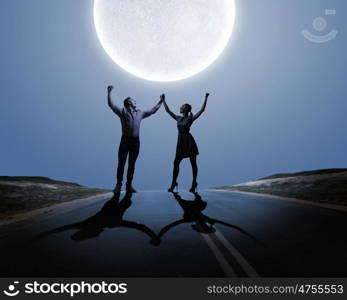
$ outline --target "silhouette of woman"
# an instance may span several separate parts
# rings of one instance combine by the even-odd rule
[[[240,227],[223,221],[212,218],[202,213],[207,207],[207,202],[202,200],[201,196],[197,193],[194,193],[195,199],[193,200],[186,200],[181,197],[178,193],[172,192],[173,195],[182,209],[183,211],[183,218],[175,221],[167,225],[161,229],[158,235],[158,239],[161,241],[162,237],[172,228],[181,224],[188,223],[193,223],[191,226],[193,230],[195,230],[201,233],[214,233],[216,230],[214,226],[216,224],[223,225],[227,227],[232,228],[244,234],[253,240],[260,245],[264,247],[266,246],[252,235]]]
[[[183,116],[179,116],[173,113],[169,108],[165,100],[165,94],[161,95],[161,99],[163,102],[165,109],[170,116],[177,121],[178,136],[175,159],[174,160],[173,177],[171,187],[167,190],[172,193],[174,189],[178,187],[177,178],[179,174],[179,168],[181,161],[185,158],[189,158],[191,163],[192,168],[193,178],[192,185],[189,191],[192,192],[196,192],[198,183],[197,182],[198,169],[197,164],[196,157],[199,153],[197,145],[193,137],[190,133],[190,128],[192,124],[204,111],[206,107],[209,94],[210,93],[206,93],[204,102],[202,107],[200,111],[193,115],[192,111],[192,106],[189,104],[183,104],[180,108],[180,112]]]

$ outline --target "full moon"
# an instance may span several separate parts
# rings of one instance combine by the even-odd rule
[[[235,20],[235,0],[94,0],[94,21],[97,35],[103,48],[115,63],[128,72],[143,79],[154,81],[176,81],[190,77],[204,70],[218,58],[225,48],[232,34]]]

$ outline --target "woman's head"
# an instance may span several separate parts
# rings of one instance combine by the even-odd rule
[[[192,109],[192,106],[190,104],[186,103],[187,104],[183,104],[180,108],[180,113],[185,114],[190,113]]]

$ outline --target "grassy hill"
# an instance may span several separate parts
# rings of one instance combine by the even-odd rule
[[[291,177],[304,176],[315,175],[319,175],[330,174],[347,172],[347,169],[341,169],[322,169],[309,171],[305,171],[294,173],[281,173],[272,175],[267,177],[261,178],[259,180],[269,179],[273,179]]]
[[[326,169],[322,170],[307,171],[296,173],[292,173],[276,174],[256,180],[231,186],[225,186],[217,189],[240,191],[268,194],[280,196],[300,199],[324,203],[343,205],[347,205],[347,169]]]
[[[0,176],[0,219],[9,217],[36,209],[50,206],[54,204],[70,201],[109,192],[108,190],[90,188],[84,187],[76,183],[67,182],[54,180],[46,177],[21,177]]]

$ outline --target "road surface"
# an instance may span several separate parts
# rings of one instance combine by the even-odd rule
[[[87,276],[96,277],[270,277],[347,277],[347,241],[346,237],[347,213],[263,196],[242,194],[235,192],[200,191],[200,196],[185,192],[176,194],[160,191],[144,191],[125,198],[123,193],[118,201],[107,196],[100,197],[91,202],[72,205],[67,209],[55,210],[20,222],[2,226],[0,250],[1,277],[37,276],[50,277],[62,276],[67,277]]]

